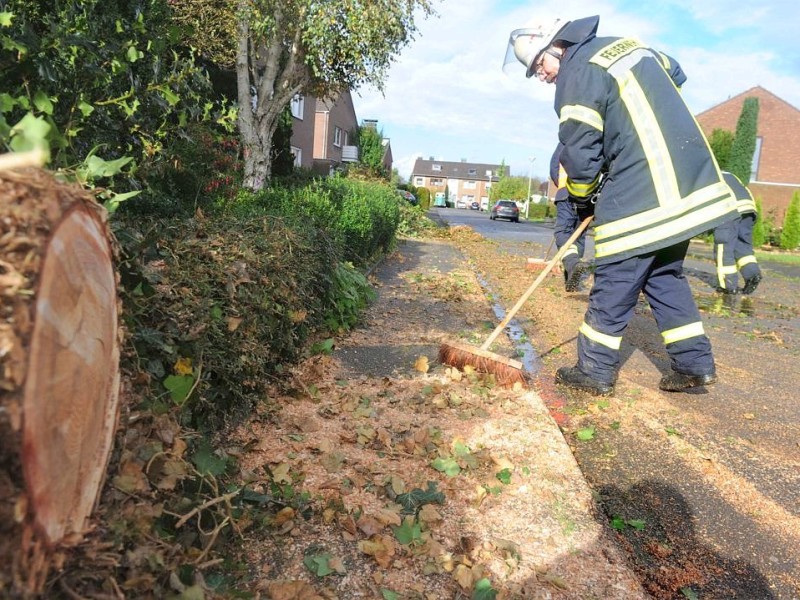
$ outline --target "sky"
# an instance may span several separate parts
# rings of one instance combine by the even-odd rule
[[[800,5],[796,0],[763,0],[757,3],[738,0],[663,0],[644,2],[640,0],[543,0],[534,3],[515,0],[432,0],[436,14],[417,22],[419,30],[414,40],[400,52],[389,71],[382,91],[367,86],[352,93],[358,120],[376,119],[383,136],[390,139],[394,166],[407,181],[416,158],[494,164],[506,163],[513,175],[547,178],[549,161],[557,141],[557,119],[553,106],[555,86],[525,78],[523,65],[508,75],[501,70],[511,30],[528,26],[542,16],[568,20],[599,14],[598,36],[634,37],[676,59],[688,77],[681,94],[695,115],[758,85],[800,109],[800,45],[797,41]]]

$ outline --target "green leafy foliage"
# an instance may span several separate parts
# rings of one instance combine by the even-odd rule
[[[420,542],[422,532],[420,523],[412,516],[407,516],[400,526],[392,526],[392,530],[399,543],[403,545],[412,545]]]
[[[482,578],[475,583],[471,597],[472,600],[494,600],[497,596],[498,592],[493,587],[490,580],[487,578]]]
[[[368,169],[371,174],[375,176],[386,177],[389,175],[386,171],[383,161],[385,150],[383,143],[383,135],[382,131],[378,131],[375,127],[361,126],[358,130],[359,163]]]
[[[575,436],[578,440],[585,441],[589,441],[593,439],[596,433],[596,428],[592,426],[579,429],[575,434]]]
[[[189,122],[218,119],[231,123],[232,114],[214,108],[206,75],[197,65],[193,55],[181,43],[180,32],[170,27],[170,6],[167,0],[135,0],[130,2],[93,0],[79,2],[41,3],[28,0],[9,0],[3,4],[4,15],[0,27],[0,142],[14,150],[45,146],[51,150],[51,166],[73,174],[87,182],[127,193],[137,191],[145,185],[139,170],[165,159],[163,147],[180,134]],[[100,197],[115,198],[114,192],[106,192]],[[116,197],[116,204],[129,197]]]
[[[793,195],[784,217],[780,238],[780,248],[787,250],[793,250],[800,247],[800,192],[795,191]]]
[[[734,134],[728,130],[720,129],[714,129],[711,134],[708,141],[710,146],[719,166],[723,170],[728,170],[729,163],[734,139]]]
[[[323,554],[309,555],[305,556],[303,562],[306,567],[310,571],[316,576],[321,577],[331,574],[335,572],[330,566],[329,563],[332,557],[329,553],[321,553]]]
[[[756,213],[756,220],[753,229],[753,244],[754,248],[758,248],[767,242],[767,235],[765,221],[763,214],[762,202],[760,197],[755,197]]]
[[[437,489],[438,486],[436,482],[428,481],[426,491],[416,487],[407,493],[399,494],[396,498],[396,502],[402,506],[404,514],[415,514],[420,508],[426,504],[443,504],[445,499],[445,494]]]
[[[729,165],[728,170],[735,175],[746,185],[750,180],[753,156],[755,152],[759,106],[757,98],[749,97],[744,100],[742,109],[737,124],[735,136],[731,147]]]

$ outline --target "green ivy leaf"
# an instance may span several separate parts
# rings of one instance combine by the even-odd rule
[[[577,439],[583,441],[588,441],[593,439],[596,433],[596,429],[590,426],[590,427],[579,429],[575,434]]]
[[[612,528],[618,531],[623,531],[625,528],[625,522],[623,518],[618,516],[614,516],[611,520],[611,524]]]
[[[161,90],[163,95],[165,99],[169,104],[170,106],[174,106],[180,101],[180,97],[168,88],[166,88]]]
[[[213,452],[213,450],[209,443],[203,440],[200,444],[196,452],[192,455],[191,459],[197,470],[202,475],[206,475],[219,476],[225,472],[227,465],[225,460],[216,456]]]
[[[133,45],[128,48],[127,54],[127,58],[129,62],[134,63],[139,59],[144,57],[144,53],[136,49]]]
[[[322,554],[306,556],[303,561],[304,565],[313,573],[318,576],[323,577],[334,572],[329,566],[329,562],[332,557],[329,553],[324,553]]]
[[[78,103],[78,108],[83,116],[86,117],[90,116],[92,112],[96,109],[91,105],[84,101]]]
[[[36,108],[40,111],[48,115],[52,115],[53,111],[53,104],[51,100],[44,91],[38,90],[34,95],[33,101]]]
[[[12,138],[9,145],[12,151],[20,152],[44,148],[49,150],[49,144],[47,140],[51,127],[43,118],[34,116],[29,112],[15,125],[12,128]]]
[[[386,589],[382,588],[381,593],[384,600],[399,600],[400,597],[398,593],[391,590]]]
[[[421,539],[421,525],[412,518],[406,518],[400,526],[392,526],[393,533],[398,541],[401,545],[408,545],[416,541]]]
[[[502,483],[508,486],[511,482],[512,471],[508,468],[504,468],[496,474],[496,478]]]
[[[438,471],[442,472],[451,477],[457,476],[460,472],[461,469],[457,462],[451,457],[444,458],[440,457],[432,460],[431,466]]]
[[[492,586],[491,581],[487,578],[483,578],[476,582],[471,596],[472,600],[494,600],[496,597],[498,592]]]
[[[14,15],[13,13],[5,11],[0,12],[0,26],[7,27],[11,26]]]
[[[173,401],[176,405],[181,405],[185,402],[194,383],[195,379],[193,375],[169,375],[163,382],[164,387],[168,390]]]

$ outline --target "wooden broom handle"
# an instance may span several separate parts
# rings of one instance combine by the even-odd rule
[[[528,289],[517,302],[515,306],[506,313],[505,317],[479,348],[486,351],[520,309],[539,285],[566,253],[570,247],[580,236],[587,229],[594,216],[590,216],[583,220],[564,245],[561,246],[555,255],[546,265],[540,274]]]

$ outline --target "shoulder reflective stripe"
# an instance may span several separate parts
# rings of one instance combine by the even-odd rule
[[[633,38],[624,38],[616,40],[596,53],[590,60],[591,63],[597,64],[604,68],[608,69],[611,65],[622,57],[635,50],[645,46],[640,42]]]
[[[592,328],[587,323],[583,322],[579,329],[580,333],[581,333],[591,340],[595,342],[615,350],[619,350],[622,337],[611,336],[599,332]]]
[[[737,210],[741,213],[756,212],[756,208],[755,203],[752,199],[737,199]]]
[[[596,258],[606,257],[637,248],[646,247],[656,242],[678,236],[683,232],[696,228],[724,216],[728,215],[734,210],[732,202],[720,201],[690,212],[656,226],[652,226],[635,233],[631,233],[610,241],[601,241],[595,231],[595,254]]]
[[[749,264],[753,264],[757,263],[755,256],[751,255],[740,257],[737,262],[737,267],[741,268],[743,266]]]
[[[723,182],[719,182],[695,191],[680,202],[666,206],[661,206],[601,225],[595,226],[595,239],[603,239],[620,235],[632,231],[653,226],[662,221],[671,220],[691,211],[695,207],[702,205],[716,199],[725,200],[723,213],[735,210],[735,202],[729,187]]]
[[[566,188],[570,195],[575,196],[579,198],[583,198],[589,195],[599,184],[599,173],[593,181],[587,184],[577,183],[567,177]]]
[[[560,115],[560,123],[570,119],[582,122],[602,132],[604,127],[603,120],[600,114],[596,111],[587,107],[578,105],[567,105],[562,107]]]
[[[627,70],[615,76],[619,85],[620,91],[620,96],[629,112],[633,125],[647,159],[657,198],[661,206],[681,200],[676,176],[667,145],[657,120],[646,95],[631,71]]]
[[[567,176],[566,172],[563,165],[559,164],[558,183],[557,181],[558,188],[562,188],[566,186]]]
[[[704,330],[702,322],[698,321],[674,329],[663,331],[661,334],[665,344],[669,344],[695,337],[704,335]]]

